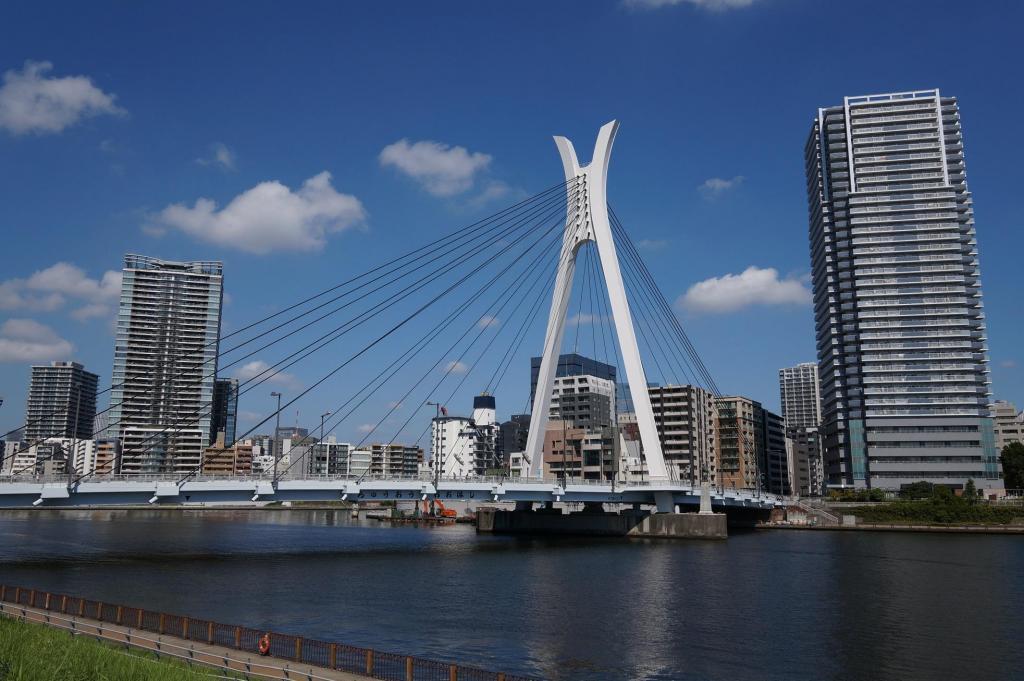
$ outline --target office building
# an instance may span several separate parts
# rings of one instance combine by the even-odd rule
[[[986,336],[972,200],[966,184],[958,100],[927,90],[845,98],[843,104],[819,109],[805,147],[816,334],[822,409],[821,428],[828,486],[894,489],[920,480],[959,487],[972,477],[980,487],[1001,487],[989,406],[990,395]]]
[[[1019,412],[1014,404],[1001,400],[994,402],[992,411],[994,419],[997,451],[1001,452],[1002,448],[1011,443],[1024,443],[1024,412]]]
[[[32,366],[26,412],[25,441],[31,445],[47,438],[69,438],[90,439],[94,436],[92,428],[96,413],[98,376],[88,371],[79,363],[67,361],[55,361],[47,365]]]
[[[715,424],[716,416],[714,395],[702,388],[690,385],[669,385],[665,386],[649,386],[648,391],[665,462],[671,479],[697,484],[705,480],[712,481],[717,480],[717,463],[715,455]],[[630,415],[631,430],[635,430],[635,439],[639,441],[639,432],[634,415]]]
[[[215,441],[220,433],[224,433],[224,442],[230,445],[235,441],[236,433],[239,384],[237,379],[229,378],[217,378],[214,387],[213,409],[211,423],[211,438]]]
[[[122,473],[186,473],[198,468],[211,438],[222,300],[222,265],[218,262],[175,262],[129,254],[125,258],[113,365],[109,435],[122,441]]]
[[[816,428],[820,426],[821,417],[820,396],[817,363],[802,363],[792,367],[779,369],[779,382],[782,410],[786,428]]]

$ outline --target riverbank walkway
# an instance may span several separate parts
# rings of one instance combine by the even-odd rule
[[[281,681],[356,681],[368,679],[387,681],[531,681],[522,677],[410,656],[214,622],[20,587],[0,585],[0,616],[53,627],[108,643],[114,646],[135,649],[193,664],[221,670],[239,678]],[[259,654],[258,649],[264,641],[268,655]]]

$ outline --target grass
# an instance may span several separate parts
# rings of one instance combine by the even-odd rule
[[[226,678],[223,672],[214,669],[192,668],[175,660],[161,659],[141,651],[129,651],[82,636],[73,636],[67,632],[39,624],[23,622],[0,616],[0,681],[50,681],[57,679],[64,681],[133,681],[144,679],[159,681],[209,681],[213,678]]]
[[[911,501],[899,501],[875,505],[870,507],[858,507],[849,511],[854,514],[863,522],[870,524],[900,524],[971,525],[1003,525],[1019,523],[1024,515],[1024,509],[1017,507],[1003,507],[977,502],[954,496],[944,490],[940,490],[927,499]]]

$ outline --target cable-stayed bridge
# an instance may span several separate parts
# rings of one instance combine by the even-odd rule
[[[40,475],[38,457],[32,470],[14,469],[0,480],[0,506],[47,506],[321,500],[440,500],[512,501],[522,510],[533,504],[571,503],[652,505],[663,513],[699,507],[703,513],[734,508],[768,509],[782,500],[757,490],[725,484],[720,464],[710,453],[695,453],[683,461],[665,457],[648,390],[650,383],[694,385],[720,397],[712,377],[607,200],[607,169],[618,125],[614,120],[601,128],[590,163],[581,164],[570,141],[555,137],[566,180],[463,229],[457,230],[220,337],[208,358],[171,358],[161,369],[161,377],[128,375],[102,392],[121,394],[106,432],[116,432],[121,419],[140,416],[126,383],[142,378],[150,391],[173,394],[246,367],[250,373],[239,385],[239,397],[280,379],[299,363],[329,368],[291,397],[277,407],[224,448],[252,436],[318,390],[340,400],[336,407],[323,415],[314,447],[325,444],[325,433],[365,418],[357,448],[369,442],[401,443],[415,437],[426,404],[447,405],[469,388],[490,396],[499,392],[513,362],[535,346],[540,311],[548,309],[535,397],[523,407],[531,416],[519,476],[482,470],[446,479],[436,461],[432,472],[290,470],[303,458],[257,475],[207,475],[208,451],[189,451],[197,424],[211,415],[212,403],[186,413],[152,413],[150,425],[121,452],[121,469],[77,473],[69,463],[62,475]],[[624,371],[642,459],[639,475],[611,467],[590,480],[563,467],[558,476],[544,475],[544,448],[559,355],[567,344],[575,353],[590,335],[590,354]],[[272,364],[261,359],[273,353],[280,357]],[[422,442],[430,423],[414,442]]]

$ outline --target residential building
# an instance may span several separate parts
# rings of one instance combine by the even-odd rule
[[[549,422],[543,449],[543,471],[545,476],[578,478],[598,480],[611,480],[616,478],[619,461],[618,435],[615,428],[610,426],[600,427],[577,427],[568,421],[554,420]]]
[[[531,416],[530,414],[513,414],[509,420],[500,424],[497,445],[497,458],[500,466],[508,467],[512,453],[521,453],[525,451]]]
[[[222,430],[213,445],[205,449],[201,470],[203,475],[244,475],[250,475],[253,471],[253,448],[252,444],[241,443],[227,444]]]
[[[131,254],[125,256],[112,377],[111,404],[108,436],[122,441],[122,473],[186,473],[197,469],[211,438],[221,315],[223,272],[220,262],[175,262]]]
[[[89,439],[93,437],[93,424],[96,414],[98,375],[85,370],[82,364],[69,361],[55,361],[47,365],[36,365],[31,368],[31,379],[26,409],[25,441],[31,445],[50,437]]]
[[[355,448],[349,443],[337,443],[335,436],[331,435],[324,440],[313,445],[310,473],[318,476],[333,475],[345,475],[349,473],[351,451]]]
[[[616,385],[614,380],[602,378],[598,376],[584,374],[558,377],[554,379],[549,411],[549,420],[566,420],[581,428],[602,428],[616,424]]]
[[[574,353],[560,355],[556,369],[555,377],[584,376],[590,376],[616,383],[616,368],[611,365]],[[534,402],[542,357],[532,357],[531,362],[531,383],[530,404]]]
[[[972,477],[980,487],[1001,487],[992,421],[989,415],[990,390],[986,336],[972,197],[966,185],[960,115],[956,98],[942,96],[937,89],[845,98],[842,105],[819,109],[805,147],[810,243],[822,412],[821,428],[828,486],[894,489],[920,480],[958,487]]]
[[[759,466],[762,474],[762,490],[775,494],[788,495],[792,493],[795,476],[793,454],[793,444],[787,437],[784,418],[768,410],[763,410],[764,436],[764,453],[760,460]]]
[[[369,446],[370,460],[369,474],[390,477],[416,477],[419,472],[419,467],[423,460],[423,450],[418,447],[394,443],[377,443]]]
[[[120,442],[116,440],[99,440],[96,445],[95,464],[93,475],[97,476],[118,474],[120,470],[120,459],[121,453]]]
[[[792,469],[793,473],[792,478],[793,492],[803,496],[821,496],[825,493],[823,464],[820,437],[816,429],[810,428],[788,428],[787,433],[787,440],[791,449]]]
[[[653,414],[670,479],[698,484],[704,480],[715,481],[717,473],[714,427],[716,418],[714,395],[700,387],[689,385],[648,386]],[[636,427],[636,417],[632,415],[632,426]],[[640,436],[637,428],[636,439]]]
[[[0,456],[2,456],[2,461],[0,461],[0,474],[10,474],[14,468],[15,458],[19,452],[26,444],[21,441],[20,437],[16,438],[12,437],[11,439],[7,439],[0,443]]]
[[[779,370],[779,383],[783,416],[786,428],[818,428],[821,421],[821,405],[818,375],[818,367],[816,363],[802,363],[792,367],[787,367]]]
[[[996,447],[999,452],[1007,445],[1013,443],[1024,443],[1024,412],[1019,412],[1014,404],[1000,400],[993,403],[993,410],[996,438]]]
[[[465,477],[484,474],[502,467],[496,451],[500,428],[496,420],[496,407],[494,395],[484,394],[474,397],[472,417],[468,418],[444,414],[433,419],[431,427],[431,466],[437,469],[441,477]]]
[[[431,465],[436,476],[458,478],[475,475],[475,467],[473,457],[475,435],[471,418],[449,415],[444,415],[433,418],[431,424]]]
[[[237,379],[229,378],[218,378],[215,383],[214,388],[213,409],[211,423],[211,437],[215,442],[219,433],[224,433],[224,442],[228,444],[234,443],[236,435],[239,383]]]
[[[761,484],[761,463],[766,449],[764,411],[759,402],[741,396],[724,396],[716,399],[717,415],[715,430],[715,449],[718,460],[718,485],[724,488],[759,489]]]

